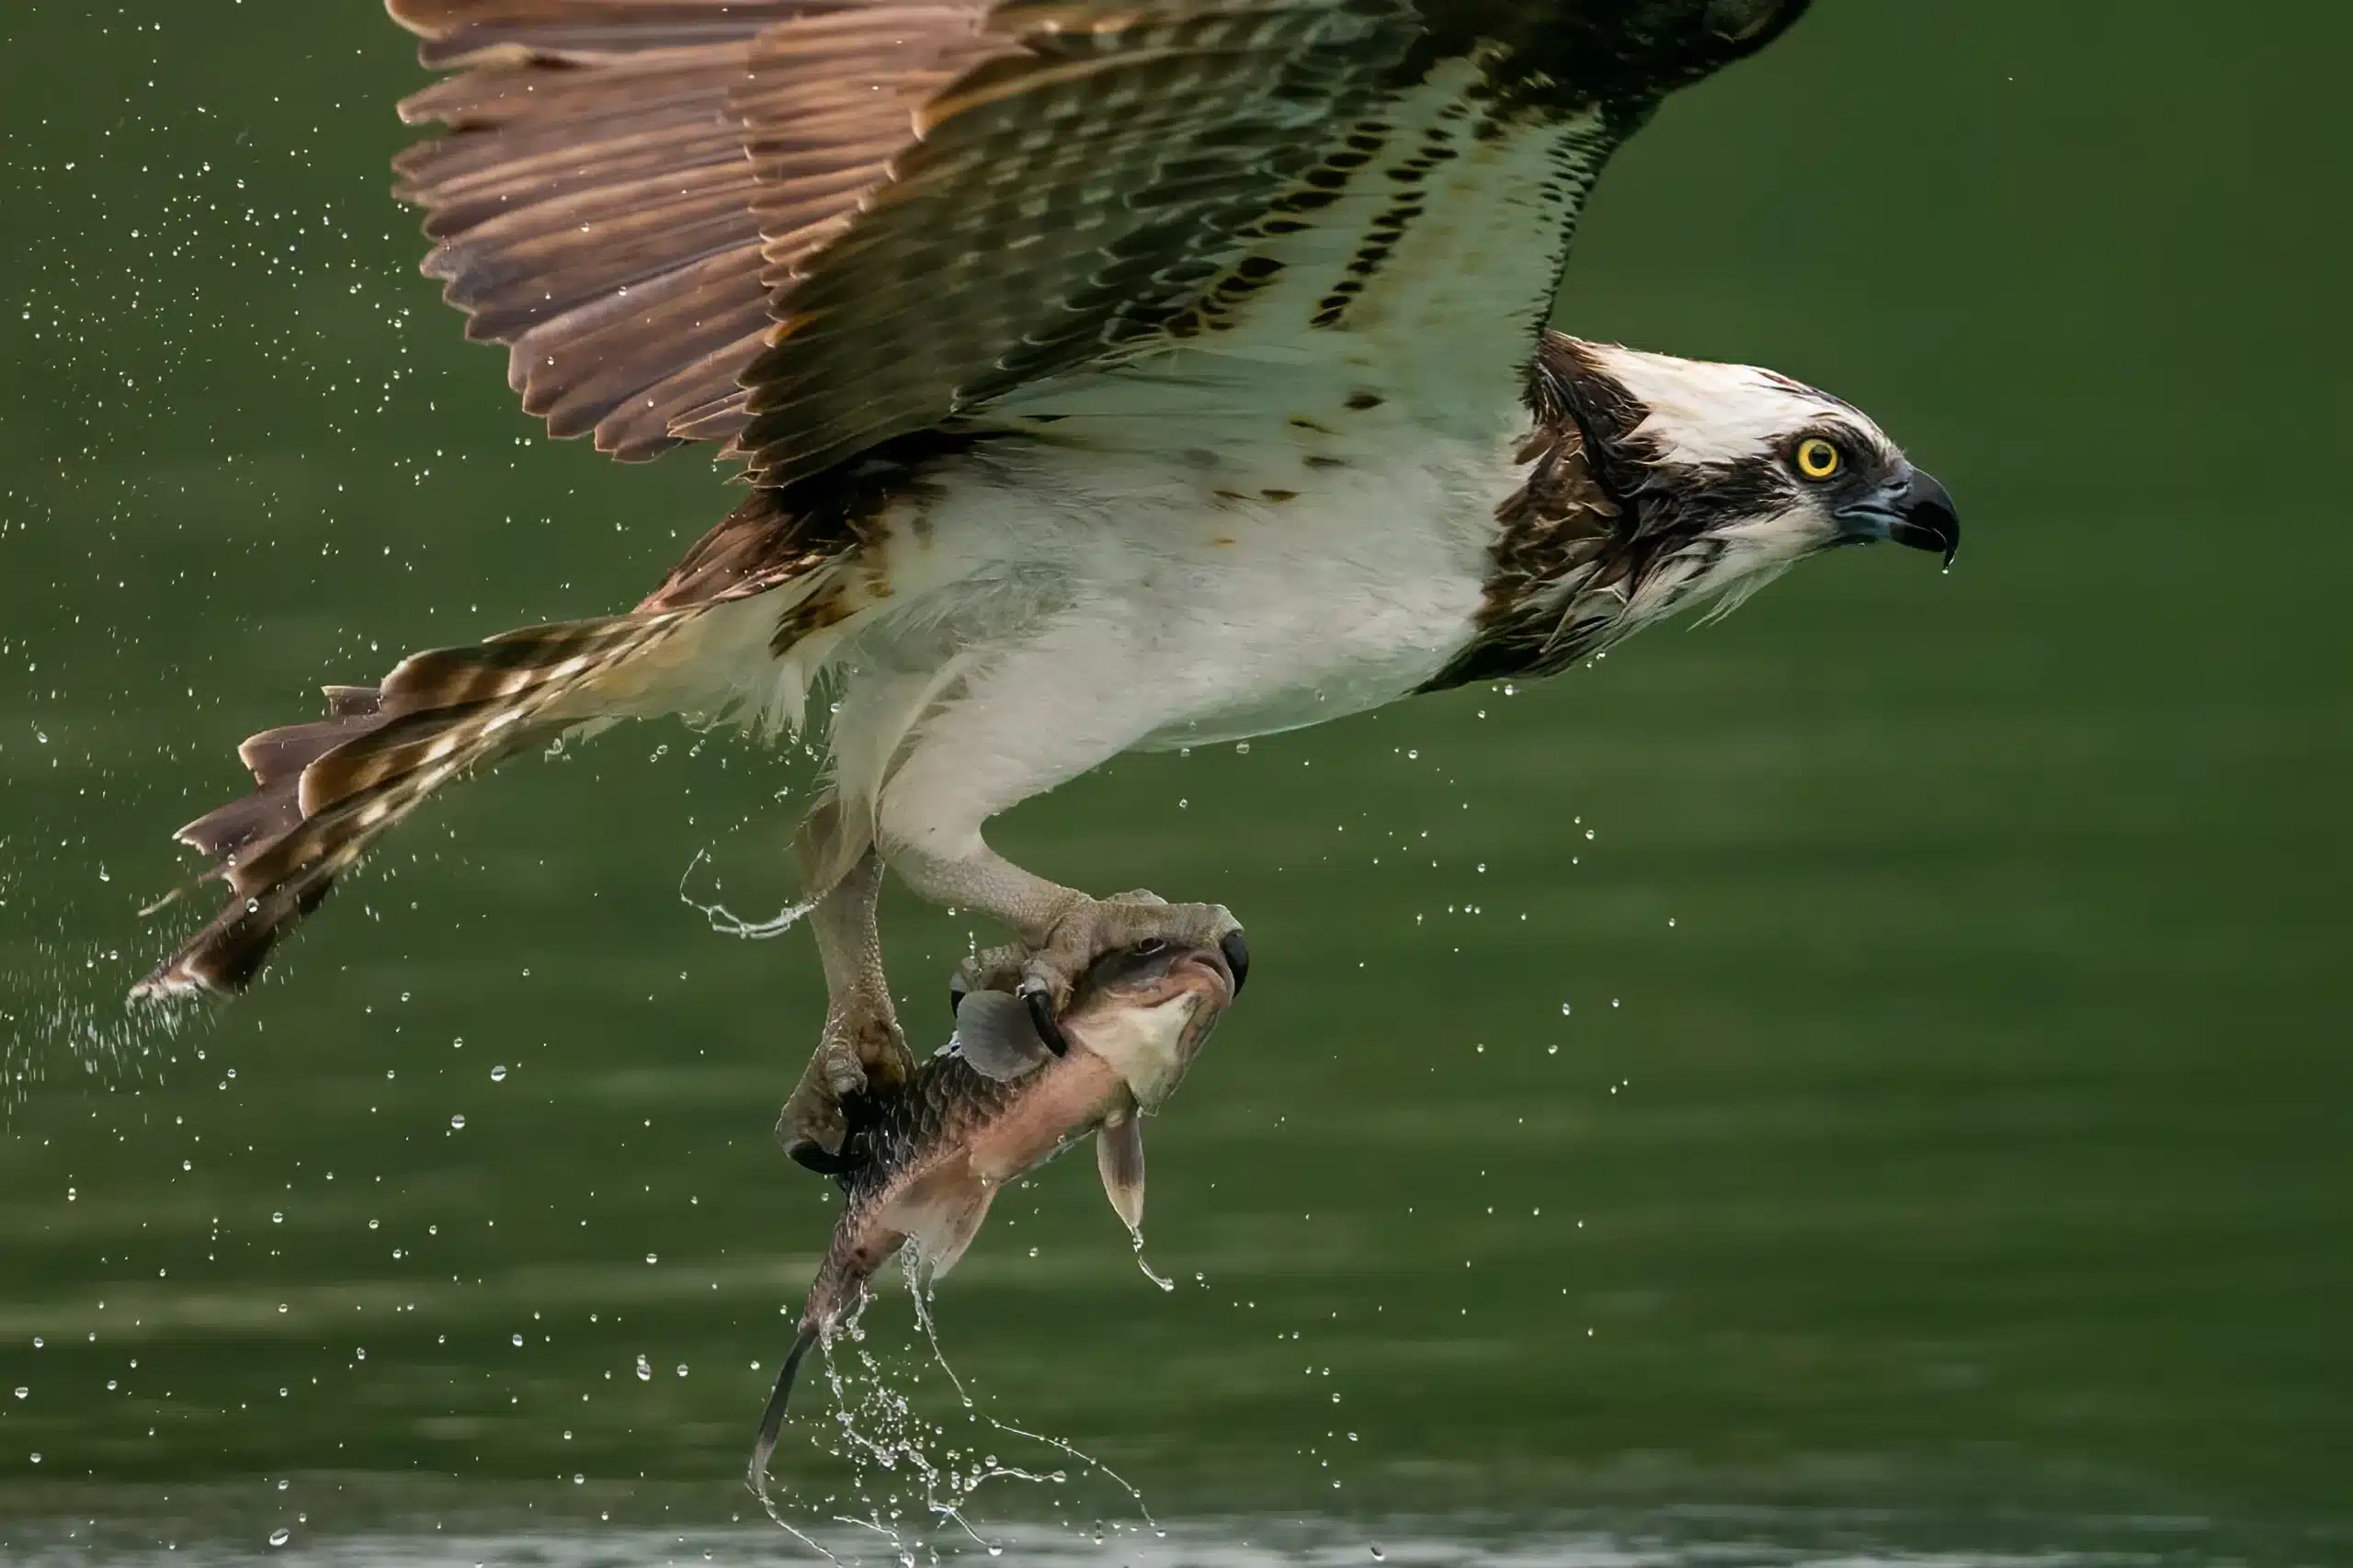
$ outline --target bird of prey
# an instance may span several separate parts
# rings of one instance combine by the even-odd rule
[[[1089,896],[1007,862],[983,838],[991,818],[1124,752],[1270,733],[1472,681],[1555,673],[1679,608],[1732,602],[1808,555],[1874,540],[1951,554],[1959,531],[1951,498],[1856,407],[1781,374],[1576,340],[1546,327],[1579,208],[1605,163],[1670,93],[1777,40],[1808,0],[388,0],[440,79],[402,107],[447,129],[399,159],[400,195],[425,209],[431,274],[479,338],[503,345],[526,411],[626,460],[702,441],[741,463],[749,493],[635,608],[408,657],[374,686],[329,687],[329,716],[244,742],[256,790],[181,830],[231,890],[227,906],[142,983],[148,994],[239,989],[339,876],[443,783],[564,733],[673,712],[773,733],[800,726],[813,687],[829,691],[829,778],[795,839],[830,996],[819,1046],[779,1126],[790,1152],[820,1170],[841,1158],[844,1099],[904,1084],[912,1064],[884,983],[875,917],[881,877],[1003,925],[1012,943],[968,964],[956,983],[1017,986],[1050,1046],[1074,976],[1114,948],[1217,942],[1243,971],[1240,927],[1220,905]]]

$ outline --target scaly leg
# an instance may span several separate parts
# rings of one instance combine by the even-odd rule
[[[1141,890],[1101,901],[1027,872],[976,841],[962,856],[945,857],[908,845],[884,847],[890,867],[919,895],[935,903],[975,910],[1008,926],[1020,938],[1017,948],[991,949],[966,960],[951,985],[951,1001],[972,989],[1003,987],[1007,981],[1028,1001],[1041,1036],[1059,1053],[1066,1048],[1056,1020],[1068,1005],[1077,979],[1106,953],[1160,941],[1221,947],[1241,985],[1249,963],[1240,925],[1222,904],[1172,904]]]
[[[857,1151],[846,1147],[850,1131],[844,1102],[897,1090],[910,1078],[915,1065],[895,1017],[883,970],[876,915],[883,865],[870,846],[821,898],[811,916],[828,989],[827,1017],[818,1047],[777,1122],[778,1139],[791,1158],[823,1174],[837,1174],[858,1163]],[[795,840],[805,876],[813,885],[822,885],[839,812],[830,801],[812,812]]]

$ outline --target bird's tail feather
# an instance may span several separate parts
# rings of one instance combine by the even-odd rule
[[[262,732],[244,742],[239,753],[256,778],[256,790],[186,825],[176,836],[216,860],[206,875],[227,882],[231,895],[222,911],[134,989],[135,996],[241,990],[257,974],[272,947],[381,836],[447,781],[581,724],[638,712],[673,686],[694,639],[684,636],[710,606],[529,628],[472,646],[419,653],[401,662],[379,687],[329,687],[327,718]]]

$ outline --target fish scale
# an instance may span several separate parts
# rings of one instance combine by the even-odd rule
[[[979,991],[959,1003],[957,1038],[921,1065],[902,1090],[845,1107],[858,1111],[842,1150],[844,1206],[805,1300],[796,1335],[767,1404],[747,1475],[765,1498],[767,1469],[801,1361],[862,1295],[868,1280],[904,1247],[911,1248],[916,1289],[926,1289],[952,1267],[984,1220],[995,1192],[1092,1132],[1099,1138],[1099,1167],[1112,1205],[1133,1233],[1141,1222],[1143,1178],[1139,1118],[1163,1102],[1234,996],[1241,950],[1155,942],[1106,955],[1081,977],[1057,1025],[1069,1049],[1056,1056],[1040,1036],[1024,1004],[1004,992]]]

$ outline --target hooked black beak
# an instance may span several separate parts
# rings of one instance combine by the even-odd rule
[[[1961,528],[1952,498],[1942,484],[1923,470],[1911,469],[1905,482],[1839,508],[1834,515],[1851,540],[1890,540],[1907,547],[1940,552],[1948,567],[1957,553]]]

